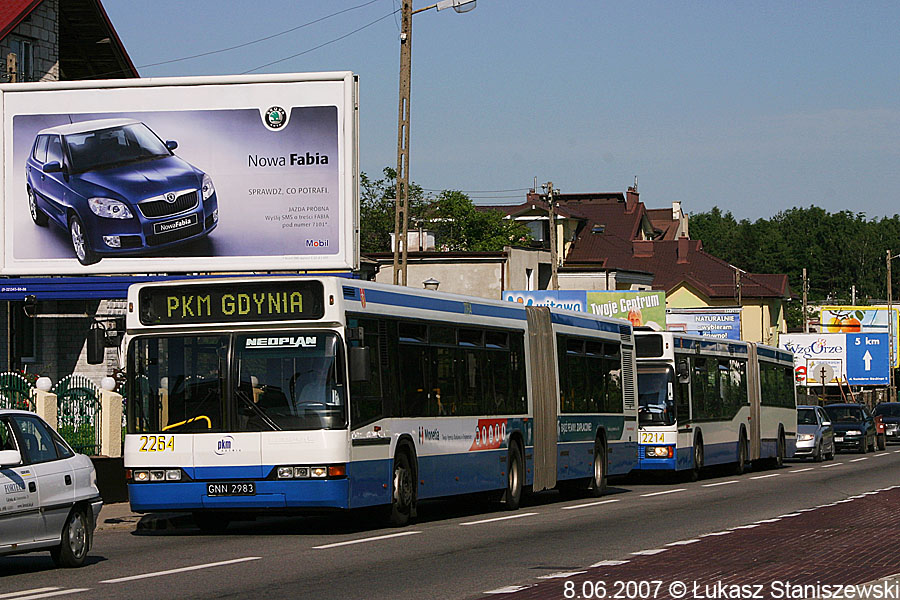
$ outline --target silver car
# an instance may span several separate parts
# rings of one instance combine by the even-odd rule
[[[83,564],[92,544],[94,528],[102,505],[93,465],[88,457],[74,452],[69,445],[36,414],[17,410],[0,410],[0,556],[47,549],[58,566],[77,567]]]
[[[796,447],[794,458],[812,458],[818,462],[824,460],[832,460],[835,454],[834,433],[829,417],[820,406],[797,406],[798,416],[798,429]]]

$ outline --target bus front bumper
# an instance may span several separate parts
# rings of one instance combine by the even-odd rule
[[[255,481],[255,495],[225,496],[207,496],[207,482],[157,482],[129,484],[128,489],[131,507],[134,512],[210,509],[298,509],[349,508],[349,481],[345,479],[323,480],[271,480]]]

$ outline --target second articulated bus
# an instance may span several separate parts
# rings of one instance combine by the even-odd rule
[[[638,362],[639,412],[639,469],[645,471],[678,471],[688,473],[695,479],[704,466],[732,463],[737,473],[742,473],[750,462],[779,465],[794,452],[797,431],[796,402],[792,353],[751,342],[724,340],[681,334],[637,331],[635,335]]]

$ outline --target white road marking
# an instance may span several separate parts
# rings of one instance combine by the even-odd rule
[[[537,577],[539,579],[552,579],[569,578],[578,575],[586,573],[586,571],[575,571],[573,572],[559,572]]]
[[[772,519],[767,519],[754,522],[756,524],[774,523],[780,520],[779,518],[770,518]]]
[[[900,453],[900,450],[894,450],[896,451],[892,451],[895,453]]]
[[[626,564],[631,561],[627,560],[604,560],[593,564],[589,567],[594,568],[608,566],[617,566],[621,565]]]
[[[823,465],[819,468],[828,468],[842,465],[844,463],[836,462],[838,463],[833,463],[825,465]]]
[[[801,513],[797,512],[793,512],[795,513],[790,513],[779,516],[780,520],[782,518],[789,518],[793,517],[800,516]]]
[[[668,548],[662,548],[658,549],[653,549],[643,550],[630,553],[633,555],[639,556],[648,555],[655,555],[666,551]]]
[[[47,588],[40,588],[0,595],[0,598],[14,600],[35,600],[54,597],[87,591],[91,588],[63,589],[52,587]]]
[[[486,594],[504,594],[513,593],[527,589],[531,586],[508,586],[506,587],[488,591],[482,593]]]
[[[682,546],[702,541],[698,538],[693,539],[683,540],[669,543],[664,545],[669,546]]]
[[[790,473],[799,473],[814,470],[814,468],[812,467],[808,467],[800,469],[792,470],[791,469]]]
[[[732,531],[719,531],[721,532],[717,532],[705,534],[701,535],[700,537],[718,536],[727,535],[733,533]]]
[[[0,594],[0,599],[12,598],[18,596],[22,595],[35,594],[50,591],[58,590],[61,588],[55,587],[47,587],[43,588],[39,588],[28,590],[3,594]]]
[[[860,457],[862,458],[853,459],[848,462],[857,462],[865,460],[868,460],[868,457]]]
[[[755,528],[759,526],[759,524],[750,524],[746,525],[738,526],[730,528],[728,529],[732,530],[736,530],[749,529]]]
[[[739,483],[739,480],[730,480],[728,481],[720,482],[707,484],[703,484],[702,487],[713,487],[730,484]]]
[[[872,457],[878,457],[885,456],[889,455],[889,452],[885,452],[883,453],[877,454]]]
[[[419,531],[407,531],[398,533],[357,539],[312,547],[314,549],[326,549],[375,541],[412,535],[422,533]]]
[[[569,510],[582,508],[594,506],[611,503],[618,502],[621,500],[619,499],[611,499],[607,500],[592,502],[571,506],[562,507],[562,510]]]
[[[676,488],[678,489],[667,490],[651,493],[641,495],[640,497],[649,497],[668,494],[686,491],[686,488]]]
[[[118,583],[155,577],[184,572],[199,570],[209,568],[259,560],[263,557],[254,556],[211,563],[180,568],[157,572],[143,574],[100,581],[100,583]]]
[[[750,477],[751,480],[765,479],[766,478],[776,477],[780,475],[779,473],[773,473],[769,474],[763,475],[758,476]]]
[[[537,515],[539,513],[532,512],[530,513],[524,513],[489,519],[479,520],[480,521],[466,522],[459,524],[465,526],[481,524],[507,520]]]

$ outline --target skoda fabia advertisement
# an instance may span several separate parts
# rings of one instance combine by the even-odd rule
[[[356,243],[356,151],[355,78],[346,72],[287,77],[205,78],[154,80],[154,85],[116,82],[93,88],[55,84],[0,86],[3,103],[3,195],[4,235],[2,273],[8,274],[132,273],[215,270],[351,269],[359,265]]]

